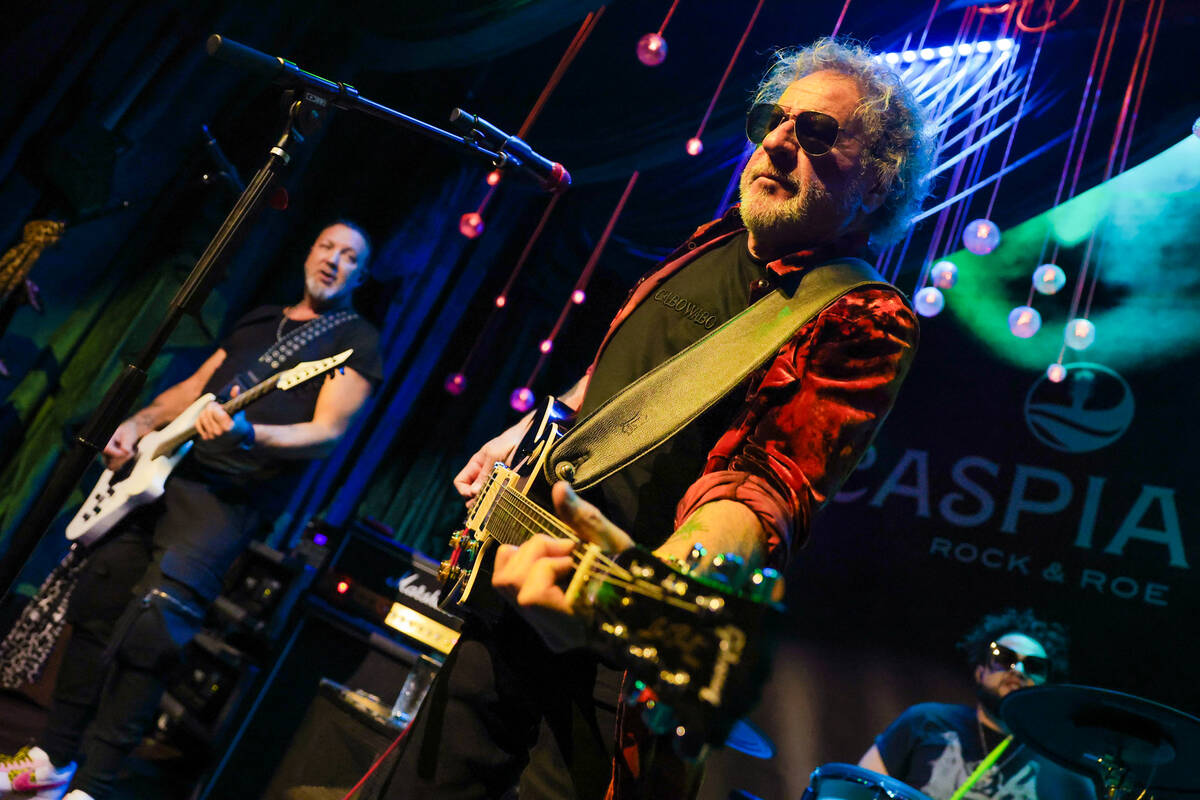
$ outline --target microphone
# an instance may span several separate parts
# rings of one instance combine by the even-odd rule
[[[494,145],[503,154],[509,157],[516,166],[532,175],[544,189],[555,192],[564,190],[571,185],[571,176],[561,163],[551,161],[537,153],[522,139],[506,133],[480,117],[469,113],[459,108],[454,108],[449,116],[451,124],[468,135],[475,134],[481,137],[483,141]]]
[[[306,89],[321,94],[353,100],[358,97],[357,89],[347,84],[328,80],[302,69],[292,62],[281,57],[271,56],[217,34],[212,34],[206,41],[206,51],[208,55],[270,80],[274,83],[297,89]]]
[[[224,153],[218,142],[212,134],[206,124],[202,124],[202,131],[209,154],[225,178],[239,193],[244,192],[245,185],[238,173],[236,168]]]
[[[459,109],[454,109],[450,117],[451,123],[464,133],[462,138],[365,98],[351,85],[326,79],[302,69],[292,62],[277,56],[271,56],[214,33],[206,40],[206,49],[209,55],[258,75],[277,84],[316,95],[320,105],[330,104],[337,108],[352,109],[395,123],[403,125],[433,138],[444,138],[477,151],[487,148],[486,155],[493,157],[498,153],[503,160],[501,166],[508,163],[532,175],[547,191],[561,191],[571,185],[570,175],[563,166],[536,153],[526,142],[499,129],[482,119]]]

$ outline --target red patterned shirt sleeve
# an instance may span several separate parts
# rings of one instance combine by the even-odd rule
[[[747,401],[733,424],[708,455],[703,475],[690,487],[676,508],[676,528],[702,504],[723,499],[741,501],[755,512],[765,530],[769,564],[784,565],[793,547],[805,542],[812,514],[836,492],[865,452],[891,408],[914,355],[918,337],[917,320],[899,293],[891,288],[865,288],[848,293],[800,330],[768,366],[752,377]]]

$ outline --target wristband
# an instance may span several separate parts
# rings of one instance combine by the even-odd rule
[[[246,432],[238,444],[237,448],[244,451],[249,451],[254,447],[255,441],[255,431],[253,423],[247,425]]]

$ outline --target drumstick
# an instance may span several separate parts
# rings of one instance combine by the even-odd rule
[[[990,767],[994,764],[1007,748],[1013,739],[1011,734],[1002,741],[981,761],[965,783],[959,787],[949,800],[961,800],[966,793]]]

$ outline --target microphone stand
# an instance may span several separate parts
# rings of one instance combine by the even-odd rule
[[[255,174],[173,298],[165,317],[142,350],[122,371],[86,424],[79,430],[66,454],[59,460],[37,500],[15,530],[0,560],[0,597],[7,596],[25,564],[97,454],[101,452],[120,422],[125,419],[144,387],[150,367],[185,313],[198,314],[220,271],[249,230],[249,224],[262,209],[293,155],[289,151],[318,129],[331,107],[355,110],[448,143],[490,160],[497,168],[521,164],[520,159],[502,150],[491,150],[481,144],[479,134],[456,135],[362,97],[353,86],[320,78],[281,58],[272,57],[214,34],[206,43],[208,54],[266,76],[290,89],[283,95],[288,101],[287,117],[280,139],[270,148],[266,162]]]

